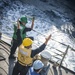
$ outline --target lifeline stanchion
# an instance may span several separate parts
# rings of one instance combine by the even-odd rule
[[[66,49],[65,53],[60,63],[59,67],[60,67],[68,51],[69,47],[69,44]]]

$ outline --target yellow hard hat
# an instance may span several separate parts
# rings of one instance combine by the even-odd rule
[[[32,40],[29,38],[25,38],[22,43],[24,47],[25,46],[29,46],[32,45]]]

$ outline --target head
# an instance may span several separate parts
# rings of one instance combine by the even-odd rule
[[[24,25],[27,23],[27,17],[21,17],[20,20],[21,24]]]
[[[25,38],[22,43],[23,46],[28,49],[32,47],[32,45],[33,41],[29,38]]]
[[[36,60],[35,62],[34,60],[33,67],[34,71],[38,73],[41,71],[44,66],[44,65],[40,60]]]
[[[48,63],[51,58],[51,54],[47,51],[42,51],[44,52],[41,52],[40,56],[41,54],[41,60],[44,64],[44,66],[47,66]]]

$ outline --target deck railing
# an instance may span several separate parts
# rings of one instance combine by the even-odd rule
[[[58,41],[56,40],[51,38],[51,40],[53,40],[55,42],[59,43],[61,45],[65,47],[65,51],[62,51],[61,49],[58,49],[54,47],[49,47],[49,45],[47,45],[46,50],[48,50],[52,56],[52,59],[50,59],[50,61],[54,62],[54,65],[56,63],[56,65],[60,67],[60,66],[63,66],[71,70],[71,71],[75,72],[75,63],[73,69],[72,68],[70,68],[71,67],[71,64],[70,67],[67,66],[68,65],[68,62],[67,63],[65,62],[66,58],[68,58],[68,57],[66,57],[67,56],[67,54],[69,55],[69,52],[68,52],[70,48],[70,51],[73,51],[73,53],[75,53],[75,49],[72,48],[71,46],[65,44]],[[39,31],[33,30],[35,32],[45,37],[45,35],[42,34],[42,33],[38,32]],[[55,51],[52,50],[51,49],[55,49]],[[75,58],[75,54],[74,54],[74,58]],[[54,54],[52,54],[53,52]],[[55,59],[57,59],[56,61]],[[65,65],[63,63],[65,63]],[[54,58],[55,58],[55,59]],[[54,59],[54,60],[53,60]],[[74,61],[75,61],[75,60]]]

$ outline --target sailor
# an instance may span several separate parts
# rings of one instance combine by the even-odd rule
[[[18,44],[16,32],[17,32],[17,25],[20,24],[20,29],[21,33],[20,33],[22,40],[26,37],[26,33],[27,31],[31,31],[33,29],[34,23],[34,18],[33,16],[31,28],[26,27],[27,21],[27,17],[22,17],[17,21],[18,22],[14,24],[14,31],[12,39],[13,39],[13,40],[10,53],[9,59],[14,59],[15,58],[14,54],[17,48]],[[32,37],[32,39],[33,39],[33,38]]]
[[[25,75],[41,75],[39,74],[42,69],[44,66],[44,64],[39,60],[35,60],[37,61],[34,61],[32,68],[31,66],[27,74]]]
[[[16,59],[18,59],[15,65],[13,70],[12,75],[18,75],[18,74],[22,75],[26,75],[29,69],[33,62],[33,57],[37,54],[44,50],[48,42],[51,37],[51,35],[50,35],[47,37],[45,42],[38,48],[34,50],[32,50],[32,45],[33,41],[29,38],[25,38],[22,43],[22,39],[20,35],[20,26],[18,23],[18,26],[17,29],[18,27],[17,34],[18,39],[17,37],[19,46],[18,54],[18,58]]]
[[[41,61],[43,62],[44,66],[42,70],[40,71],[40,75],[49,75],[50,65],[49,61],[51,58],[51,54],[47,51],[43,51],[43,53],[42,51],[40,55],[41,57]]]

